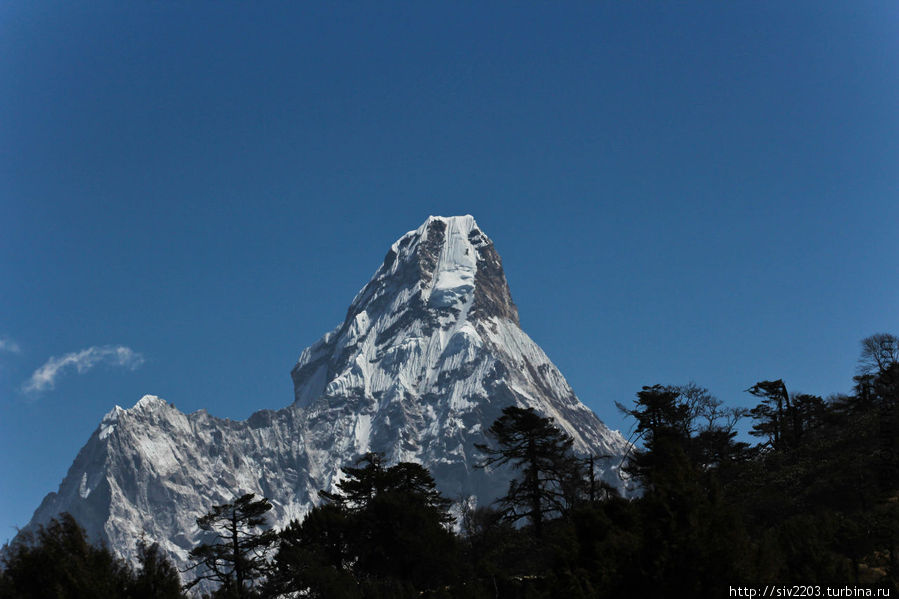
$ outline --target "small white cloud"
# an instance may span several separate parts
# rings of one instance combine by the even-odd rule
[[[15,341],[8,337],[0,336],[0,351],[4,352],[17,353],[21,353],[21,348]]]
[[[80,351],[71,353],[58,357],[51,357],[44,365],[37,369],[22,387],[27,392],[39,392],[54,388],[56,377],[63,371],[73,369],[80,374],[86,372],[95,366],[102,363],[114,366],[120,366],[133,370],[139,367],[145,360],[142,355],[125,346],[95,346]]]

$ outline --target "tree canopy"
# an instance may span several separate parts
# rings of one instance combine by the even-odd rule
[[[157,545],[139,544],[139,568],[135,569],[114,555],[106,547],[91,544],[84,530],[69,513],[64,513],[7,546],[0,570],[0,599],[92,599],[99,597],[114,599],[182,599],[180,578],[174,566],[160,551]]]
[[[190,552],[190,558],[195,563],[191,569],[198,572],[194,579],[185,586],[189,589],[204,581],[210,581],[219,585],[219,595],[223,597],[247,598],[254,595],[254,589],[270,569],[266,554],[272,547],[278,535],[274,530],[259,530],[269,525],[265,515],[273,506],[266,498],[254,499],[255,494],[245,494],[232,502],[214,506],[207,514],[196,520],[200,529],[209,533],[210,540],[200,544]]]
[[[428,470],[419,464],[403,462],[387,467],[382,454],[368,452],[356,464],[343,469],[344,476],[333,491],[322,491],[323,505],[312,509],[302,522],[292,522],[280,535],[280,549],[275,559],[276,571],[270,585],[273,593],[301,592],[312,597],[418,597],[421,593],[448,583],[457,576],[458,551],[456,539],[448,526],[454,521],[449,512],[451,502],[440,494]]]
[[[575,500],[577,492],[575,485],[581,478],[581,464],[571,451],[573,440],[552,423],[551,419],[538,415],[533,408],[521,408],[517,406],[510,406],[503,409],[502,414],[487,431],[487,436],[495,442],[495,447],[484,444],[475,445],[487,457],[478,467],[484,468],[510,464],[520,473],[510,483],[508,491],[498,502],[501,516],[512,523],[525,518],[533,527],[535,535],[539,538],[543,535],[543,525],[546,519],[565,512],[571,507]]]

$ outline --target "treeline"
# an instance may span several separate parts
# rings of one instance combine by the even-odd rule
[[[179,597],[203,589],[213,598],[288,597],[352,598],[507,598],[657,596],[729,596],[731,588],[769,584],[874,587],[897,590],[899,569],[899,338],[882,333],[865,339],[853,393],[825,398],[789,392],[783,380],[761,381],[748,390],[759,402],[752,410],[729,408],[697,385],[643,387],[631,406],[618,406],[634,420],[635,444],[623,467],[624,476],[639,492],[627,499],[594,475],[605,456],[574,456],[571,438],[533,411],[509,406],[487,432],[481,468],[510,467],[516,474],[505,495],[493,505],[461,510],[458,522],[427,469],[411,462],[389,465],[375,452],[347,467],[335,492],[321,492],[323,503],[279,532],[265,526],[269,501],[249,495],[215,507],[197,522],[209,540],[192,551],[193,567],[181,574],[188,584],[179,589],[178,574],[154,547],[142,546],[139,569],[128,568],[102,548],[91,547],[71,517],[64,516],[8,550],[0,577],[0,597]],[[742,418],[751,418],[756,445],[738,441],[736,427]]]
[[[184,597],[179,572],[155,544],[139,543],[138,552],[139,567],[135,569],[116,557],[107,548],[91,545],[82,529],[70,514],[64,513],[36,532],[19,539],[11,546],[7,545],[0,570],[0,596],[4,599],[22,598],[97,599],[101,598],[156,599],[180,599]]]

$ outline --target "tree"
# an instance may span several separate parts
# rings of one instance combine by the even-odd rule
[[[899,496],[899,453],[899,337],[889,334],[876,334],[862,340],[862,351],[859,361],[860,375],[856,377],[856,411],[861,413],[868,412],[875,420],[865,433],[872,435],[872,444],[869,449],[873,456],[879,484],[882,490],[887,491]]]
[[[451,523],[453,518],[448,512],[451,501],[443,497],[437,489],[435,481],[427,469],[416,463],[402,462],[385,469],[383,453],[368,452],[357,461],[357,466],[343,468],[345,478],[337,484],[338,492],[320,491],[320,495],[326,500],[346,508],[353,513],[366,510],[375,498],[381,495],[394,493],[405,495],[408,499],[416,502],[432,510],[440,521],[445,524]]]
[[[320,491],[325,504],[312,509],[301,523],[294,521],[281,534],[280,549],[275,559],[276,569],[272,577],[271,591],[277,595],[300,592],[303,596],[335,598],[369,596],[401,597],[418,596],[423,592],[455,580],[458,559],[455,539],[448,526],[454,521],[448,510],[451,502],[440,494],[428,470],[419,464],[402,462],[388,468],[381,453],[366,453],[354,466],[343,468],[344,478],[338,483],[335,491]]]
[[[675,465],[679,467],[688,461],[690,445],[690,438],[695,412],[694,407],[682,399],[680,390],[673,386],[656,385],[644,386],[637,396],[634,409],[628,409],[618,403],[618,408],[636,420],[635,434],[643,441],[644,450],[633,449],[629,463],[625,469],[639,479],[648,489],[663,484],[663,479],[669,478],[676,473]]]
[[[140,567],[129,586],[129,595],[131,599],[179,599],[185,597],[181,591],[181,581],[177,570],[171,562],[162,552],[157,543],[149,544],[142,540],[138,546],[138,559]]]
[[[53,597],[63,599],[85,599],[97,597],[125,598],[132,579],[132,572],[126,564],[116,558],[106,547],[98,547],[90,544],[84,531],[70,514],[64,513],[39,528],[35,533],[28,533],[7,548],[7,553],[3,560],[3,576],[0,582],[0,596],[4,599],[24,599]]]
[[[760,381],[746,391],[755,396],[761,398],[760,404],[749,413],[757,420],[750,434],[760,437],[767,437],[771,446],[776,449],[793,446],[798,441],[800,434],[798,416],[793,408],[788,391],[783,380],[779,379],[774,381]]]
[[[807,394],[789,394],[782,378],[774,381],[760,381],[746,391],[763,400],[748,413],[757,421],[750,434],[760,437],[767,437],[769,447],[777,449],[794,449],[802,443],[805,435],[822,424],[826,416],[825,404],[822,398]]]
[[[861,341],[862,351],[859,360],[859,370],[861,374],[879,374],[884,372],[893,364],[899,363],[899,337],[884,332],[867,337]]]
[[[497,444],[495,448],[482,443],[474,446],[488,457],[477,467],[502,466],[510,463],[522,473],[511,481],[507,494],[497,501],[504,520],[515,522],[526,519],[530,522],[537,538],[542,538],[544,523],[550,517],[567,512],[574,502],[573,481],[581,480],[581,464],[571,451],[573,440],[554,425],[552,419],[539,416],[532,408],[523,409],[516,406],[508,406],[487,431],[487,435]]]
[[[727,585],[739,579],[739,551],[744,544],[740,519],[724,500],[720,472],[740,454],[742,447],[734,443],[733,426],[741,412],[726,409],[706,390],[692,384],[685,386],[645,385],[637,395],[634,408],[618,407],[636,420],[635,431],[642,440],[642,448],[635,447],[626,470],[635,476],[645,492],[635,503],[640,521],[640,547],[633,559],[632,586],[642,594],[675,595],[686,591],[701,596],[715,596],[727,591]]]
[[[351,570],[355,558],[352,545],[353,529],[349,516],[344,509],[336,504],[325,504],[313,508],[301,522],[293,520],[279,534],[279,547],[273,563],[273,570],[265,586],[265,596],[287,596],[300,592],[311,598],[332,599],[346,599],[361,597],[356,579]]]
[[[254,596],[254,588],[269,570],[266,554],[272,547],[277,537],[275,530],[257,530],[268,523],[264,514],[273,507],[266,498],[254,500],[255,495],[251,493],[240,497],[233,502],[214,506],[211,511],[197,520],[198,527],[212,534],[213,542],[200,544],[190,552],[190,557],[195,563],[190,569],[200,569],[201,574],[184,588],[189,589],[204,581],[212,581],[219,584],[222,596],[242,599]]]

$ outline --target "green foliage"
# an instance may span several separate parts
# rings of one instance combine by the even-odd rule
[[[353,562],[352,543],[352,528],[346,511],[336,504],[326,504],[312,509],[301,522],[294,520],[279,534],[279,548],[274,561],[273,573],[266,585],[266,594],[273,596],[279,596],[293,592],[304,591],[312,598],[357,598],[361,596],[356,580],[350,569]]]
[[[635,430],[643,440],[643,449],[636,449],[627,470],[642,484],[644,495],[634,503],[641,523],[639,550],[633,561],[635,585],[646,593],[673,594],[678,591],[710,596],[727,593],[728,586],[745,577],[737,548],[747,543],[740,520],[725,499],[720,471],[730,472],[742,457],[743,448],[734,442],[733,428],[739,413],[729,413],[705,390],[693,385],[681,387],[655,385],[643,388],[638,394],[634,409],[624,410],[637,421]]]

